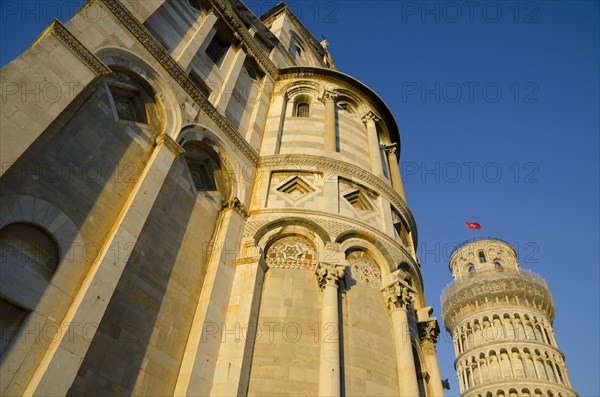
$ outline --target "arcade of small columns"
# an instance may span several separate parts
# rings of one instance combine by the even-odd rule
[[[398,165],[398,144],[381,145],[379,141],[376,123],[380,122],[380,118],[373,112],[369,110],[361,119],[366,126],[370,156],[371,172],[375,175],[382,178],[383,174],[382,162],[380,157],[382,147],[387,155],[387,162],[390,173],[391,184],[395,191],[405,200],[405,195]],[[324,148],[326,152],[336,152],[336,102],[339,96],[337,92],[329,90],[325,90],[322,95],[321,99],[325,106]]]
[[[455,327],[454,346],[457,358],[456,367],[461,393],[473,387],[507,379],[527,378],[555,382],[570,387],[563,356],[558,349],[551,326],[547,320],[536,315],[503,313],[501,321],[500,315],[487,316],[468,320]],[[506,341],[506,348],[502,345]]]
[[[322,307],[322,324],[335,324],[335,333],[329,338],[321,340],[319,383],[319,396],[341,396],[340,374],[339,326],[338,321],[338,291],[340,283],[344,275],[345,269],[343,265],[320,263],[317,267],[315,273],[323,294]],[[397,280],[382,288],[391,316],[399,385],[399,396],[420,396],[409,326],[408,311],[411,307],[412,296],[407,287],[403,287],[401,282]],[[443,396],[440,374],[434,347],[439,330],[436,322],[433,320],[424,324],[420,333],[421,346],[425,363],[429,372],[432,396]]]

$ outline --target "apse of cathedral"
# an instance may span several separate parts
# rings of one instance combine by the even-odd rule
[[[13,94],[2,105],[0,223],[1,256],[0,301],[0,395],[281,396],[444,396],[435,348],[439,326],[424,298],[420,267],[416,254],[419,233],[406,201],[399,170],[400,138],[397,122],[384,102],[367,85],[337,70],[326,41],[317,40],[283,2],[257,17],[240,0],[163,0],[147,1],[89,0],[66,24],[54,20],[23,54],[2,68],[1,79],[15,89],[52,83],[61,88],[61,96],[42,95],[30,101]],[[467,356],[457,363],[464,392],[478,381]],[[451,328],[463,330],[468,317],[453,317]],[[544,339],[546,351],[554,352],[551,337]],[[550,322],[550,314],[538,317],[541,324]]]

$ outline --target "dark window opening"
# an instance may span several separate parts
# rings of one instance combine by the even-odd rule
[[[308,103],[303,102],[298,104],[296,110],[296,116],[299,117],[309,117],[309,110],[310,108]]]
[[[221,67],[226,54],[231,45],[231,44],[222,39],[217,36],[215,36],[205,51],[207,55],[213,62],[217,67]]]

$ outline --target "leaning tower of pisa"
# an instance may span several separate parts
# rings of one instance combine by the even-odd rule
[[[456,249],[450,257],[449,266],[454,280],[443,292],[441,297],[443,321],[447,330],[452,334],[456,357],[455,364],[462,397],[487,397],[548,396],[557,397],[577,396],[569,381],[563,353],[558,348],[552,327],[554,306],[547,284],[539,275],[519,267],[515,250],[507,243],[498,239],[486,237],[467,241]]]

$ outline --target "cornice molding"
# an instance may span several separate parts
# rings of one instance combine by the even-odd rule
[[[228,137],[250,162],[256,163],[259,159],[259,155],[237,131],[226,118],[217,111],[217,110],[199,90],[195,86],[181,67],[154,37],[119,0],[92,0],[103,3],[114,15],[150,53],[162,66],[169,74],[200,107]]]
[[[321,171],[328,171],[340,174],[347,177],[356,178],[372,186],[397,208],[401,213],[409,226],[413,236],[414,248],[418,247],[418,234],[415,220],[405,201],[400,196],[388,183],[371,173],[355,165],[342,161],[327,157],[308,155],[287,154],[285,155],[279,155],[265,156],[260,159],[258,167],[272,170],[293,165],[304,165],[316,168]]]
[[[215,11],[240,39],[242,45],[246,50],[256,61],[264,71],[271,76],[271,78],[276,79],[278,72],[277,68],[268,56],[256,42],[256,40],[250,34],[248,30],[237,14],[233,9],[230,4],[223,0],[210,0],[210,2],[213,7],[213,11]]]
[[[72,34],[68,30],[62,23],[55,19],[48,27],[36,42],[50,34],[52,34],[70,50],[75,55],[91,70],[98,76],[103,76],[111,73],[111,70],[103,63],[91,52]]]

